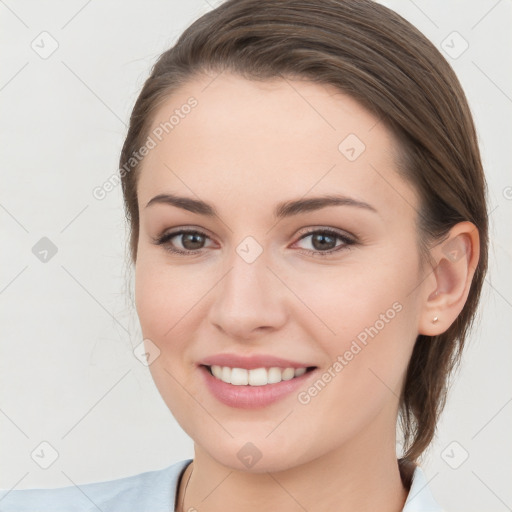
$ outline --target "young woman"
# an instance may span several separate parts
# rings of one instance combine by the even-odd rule
[[[488,235],[484,177],[471,113],[457,77],[436,48],[413,26],[391,10],[369,0],[229,0],[194,22],[156,63],[134,107],[119,164],[130,234],[131,257],[135,266],[136,304],[151,373],[163,400],[195,445],[194,457],[161,470],[116,480],[60,489],[13,491],[4,498],[3,510],[29,510],[29,502],[38,504],[38,510],[175,511],[267,510],[324,512],[336,510],[396,512],[439,511],[417,460],[431,442],[444,403],[448,376],[458,361],[477,306],[487,265]],[[397,423],[405,450],[397,459]]]

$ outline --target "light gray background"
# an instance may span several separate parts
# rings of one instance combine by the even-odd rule
[[[0,252],[1,376],[0,417],[1,453],[0,488],[52,487],[112,479],[162,467],[193,455],[192,442],[182,431],[159,396],[147,368],[131,352],[142,340],[130,293],[132,282],[125,260],[125,229],[120,186],[99,202],[91,193],[115,172],[131,107],[156,57],[169,46],[190,22],[217,4],[203,0],[124,2],[120,0],[27,1],[0,0],[2,62],[0,68],[1,134],[1,169],[0,212],[2,247]],[[476,122],[490,190],[491,234],[490,271],[484,288],[481,321],[473,334],[453,386],[437,437],[422,464],[436,498],[448,511],[512,511],[510,423],[512,416],[510,318],[512,313],[511,258],[511,230],[505,227],[512,214],[511,140],[512,80],[510,63],[512,4],[510,0],[463,1],[389,0],[384,2],[418,27],[445,53],[465,88]],[[47,237],[59,248],[56,255],[42,263],[31,250],[42,237]],[[50,443],[59,456],[48,469],[42,469],[31,457],[31,452],[52,456],[43,441]],[[455,59],[465,43],[454,30],[470,45],[467,50]],[[48,56],[53,44],[59,44],[55,52]]]

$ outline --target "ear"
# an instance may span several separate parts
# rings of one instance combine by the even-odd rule
[[[423,284],[423,305],[419,323],[419,334],[433,336],[444,333],[455,320],[463,308],[468,296],[472,280],[478,263],[480,251],[479,236],[478,230],[472,222],[462,222],[455,225],[450,231],[447,238],[441,243],[433,247],[430,252],[434,265],[429,276],[425,280]]]

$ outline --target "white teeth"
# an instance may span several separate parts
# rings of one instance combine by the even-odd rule
[[[223,372],[222,367],[221,367],[217,365],[213,365],[212,367],[211,365],[211,370],[214,376],[218,378],[218,379],[222,379]]]
[[[289,380],[293,378],[294,376],[294,369],[292,368],[286,368],[282,373],[282,380]]]
[[[299,369],[295,369],[295,371],[294,376],[297,377],[302,375],[306,372],[306,368],[297,368]]]
[[[279,383],[282,379],[281,373],[281,369],[277,367],[270,367],[268,371],[268,378],[267,382],[270,383]]]
[[[305,367],[295,369],[290,367],[282,369],[278,367],[263,368],[258,368],[249,370],[241,368],[222,367],[217,365],[213,365],[210,367],[213,375],[224,382],[236,385],[240,385],[261,386],[269,384],[279,383],[283,380],[288,380],[303,375],[306,371]]]
[[[221,374],[220,379],[227,383],[230,383],[231,381],[231,369],[228,367],[222,367],[221,370],[222,373]]]
[[[267,370],[264,368],[254,369],[249,371],[241,370],[248,375],[248,384],[255,386],[259,386],[267,384]],[[234,372],[236,369],[231,370]]]
[[[234,385],[247,385],[249,376],[247,370],[239,368],[232,368],[231,370],[231,374],[230,383]],[[225,368],[223,368],[223,374],[224,376],[224,372]]]

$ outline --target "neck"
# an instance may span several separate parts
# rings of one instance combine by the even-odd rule
[[[383,442],[381,430],[381,436],[373,436],[374,442],[370,442],[371,435],[360,435],[358,441],[351,440],[350,447],[341,446],[305,463],[274,472],[270,466],[268,471],[257,473],[239,470],[221,464],[196,444],[194,462],[187,469],[181,480],[177,503],[183,505],[179,512],[197,509],[206,512],[217,512],[229,510],[242,510],[252,512],[270,509],[291,512],[307,510],[311,512],[326,512],[334,510],[368,512],[378,510],[382,512],[401,512],[409,490],[403,486],[395,449],[394,432],[392,442]],[[186,493],[182,492],[188,480]]]

